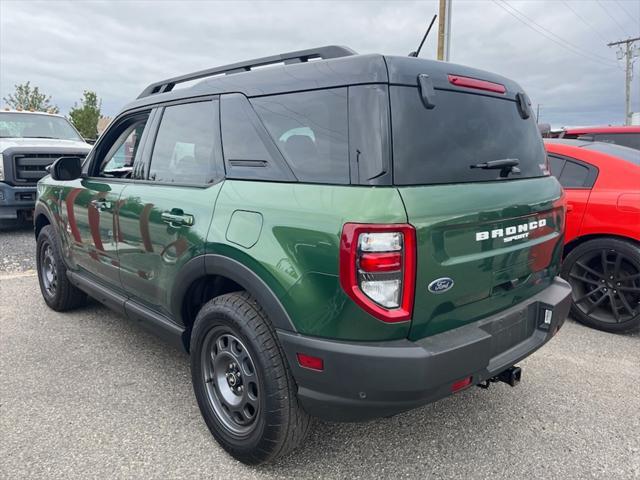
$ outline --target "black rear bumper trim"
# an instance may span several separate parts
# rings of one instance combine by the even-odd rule
[[[495,376],[531,354],[551,339],[564,322],[569,311],[571,287],[563,279],[555,278],[551,285],[531,298],[500,313],[474,323],[413,342],[406,339],[387,342],[359,343],[327,340],[278,330],[278,334],[298,386],[298,395],[303,407],[311,414],[331,421],[361,421],[394,414],[432,402],[451,394],[451,384],[462,379],[472,376],[472,386]],[[304,369],[298,365],[296,358],[298,352],[320,357],[324,360],[324,370],[320,372]],[[531,326],[534,321],[533,332],[515,342],[509,341],[514,332]],[[552,311],[551,324],[543,324],[544,308]]]

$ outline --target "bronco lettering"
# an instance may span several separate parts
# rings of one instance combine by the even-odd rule
[[[500,228],[489,231],[476,232],[476,241],[480,241],[499,238],[503,238],[503,242],[507,243],[515,240],[527,238],[532,230],[544,227],[547,223],[546,219],[541,219],[538,221],[532,220],[530,222],[504,228]]]

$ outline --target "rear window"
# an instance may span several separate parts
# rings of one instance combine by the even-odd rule
[[[640,151],[635,149],[618,145],[608,143],[594,142],[584,146],[583,148],[600,152],[609,155],[617,157],[630,162],[636,165],[640,165]]]
[[[605,134],[598,134],[594,135],[594,140],[601,142],[611,143],[640,150],[640,133],[609,133]]]
[[[519,159],[520,174],[510,174],[505,180],[546,176],[544,146],[533,115],[526,120],[521,117],[514,101],[483,95],[437,90],[434,98],[435,108],[430,110],[424,107],[418,88],[395,86],[391,89],[394,183],[400,185],[456,183],[503,180],[500,176],[500,170],[470,169],[471,165],[501,159]]]

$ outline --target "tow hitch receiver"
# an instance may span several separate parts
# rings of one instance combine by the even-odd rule
[[[497,382],[502,382],[506,383],[511,386],[514,387],[521,381],[522,371],[520,367],[516,366],[512,366],[499,374],[479,384],[478,383],[478,387],[486,389],[489,388],[490,384]]]

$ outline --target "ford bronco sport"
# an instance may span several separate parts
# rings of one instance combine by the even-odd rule
[[[0,225],[18,220],[31,219],[36,197],[36,182],[47,174],[45,169],[56,159],[65,155],[85,157],[91,147],[82,138],[69,121],[60,115],[20,110],[0,110]]]
[[[81,305],[87,294],[190,351],[194,392],[205,421],[217,441],[238,460],[253,464],[272,460],[299,445],[308,429],[310,415],[337,421],[352,421],[392,415],[431,402],[468,387],[498,380],[516,384],[521,371],[514,365],[547,342],[562,326],[570,305],[570,286],[557,276],[562,252],[565,208],[561,186],[547,171],[545,151],[526,96],[515,82],[493,74],[449,63],[378,55],[358,55],[344,47],[322,47],[218,67],[152,84],[116,117],[84,162],[74,157],[59,158],[38,186],[35,226],[40,287],[47,305],[60,312]],[[177,84],[203,78],[193,86],[174,89]]]

